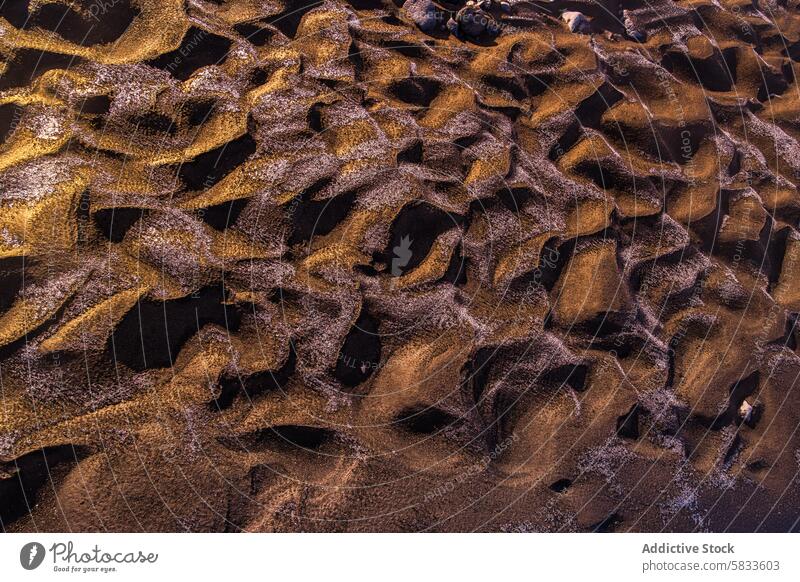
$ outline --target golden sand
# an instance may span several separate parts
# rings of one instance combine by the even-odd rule
[[[510,14],[494,10],[504,29],[496,38],[458,38],[441,28],[426,35],[397,1],[120,0],[112,2],[30,0],[0,7],[0,228],[0,519],[4,530],[135,531],[788,531],[800,517],[800,399],[797,345],[800,122],[794,63],[800,56],[798,0],[765,3],[694,0],[607,3],[569,2],[592,19],[592,34],[572,33],[558,15],[568,3],[515,2]],[[623,11],[642,36],[638,43],[617,19]]]

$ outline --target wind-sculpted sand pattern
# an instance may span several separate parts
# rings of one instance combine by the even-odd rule
[[[437,26],[423,33],[410,5],[384,0],[301,2],[285,0],[6,0],[0,8],[0,389],[0,520],[8,531],[797,531],[800,517],[800,398],[797,317],[800,310],[800,195],[800,101],[793,71],[800,56],[800,3],[796,0],[711,0],[529,3],[492,7],[498,30],[476,38],[452,34],[443,22],[461,3],[435,4]],[[560,13],[582,11],[584,27],[571,32]]]

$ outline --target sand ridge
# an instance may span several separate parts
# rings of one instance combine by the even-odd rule
[[[800,400],[796,324],[800,156],[795,63],[800,39],[797,1],[512,2],[510,13],[493,7],[500,34],[458,38],[443,25],[424,33],[399,1],[120,0],[105,2],[5,3],[0,10],[0,275],[0,380],[0,520],[11,531],[788,531],[799,527]],[[567,9],[585,14],[588,29],[574,33],[559,15]],[[452,15],[463,3],[439,2],[435,9]]]

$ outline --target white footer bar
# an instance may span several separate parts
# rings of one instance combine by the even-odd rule
[[[579,580],[578,576],[590,576],[592,580],[734,580],[747,578],[757,580],[800,580],[800,536],[787,534],[328,534],[0,534],[0,580],[144,580],[155,575],[156,579],[227,580],[246,580],[256,576],[261,580],[387,581],[426,582],[433,580],[531,580]]]

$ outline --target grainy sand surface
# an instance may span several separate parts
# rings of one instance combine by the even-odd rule
[[[800,195],[800,100],[794,74],[800,51],[798,0],[511,1],[510,11],[495,2],[482,33],[471,36],[446,24],[463,2],[232,0],[5,0],[0,6],[0,513],[2,530],[23,531],[790,531],[800,520],[800,361],[795,325],[800,307]]]

